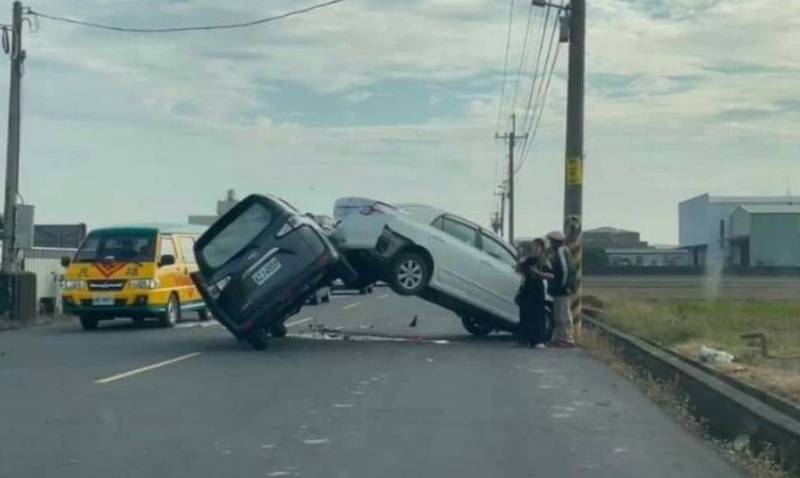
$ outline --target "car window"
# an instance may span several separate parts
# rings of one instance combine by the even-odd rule
[[[437,229],[442,230],[443,230],[444,218],[445,217],[441,216],[437,218],[431,223],[431,226]]]
[[[175,248],[171,236],[162,236],[160,243],[160,252],[161,256],[171,255],[176,258]]]
[[[223,265],[246,247],[265,229],[272,223],[273,217],[272,212],[262,204],[254,202],[229,223],[208,241],[200,252],[206,264],[212,268],[217,268]]]
[[[443,231],[453,237],[461,241],[474,246],[476,246],[477,230],[473,227],[458,221],[448,218],[443,218]]]
[[[193,250],[194,242],[194,238],[190,237],[179,237],[178,241],[182,256],[184,262],[191,263],[195,263],[195,260]]]
[[[482,233],[481,249],[491,256],[513,267],[516,265],[516,259],[510,251],[498,241],[485,233]]]

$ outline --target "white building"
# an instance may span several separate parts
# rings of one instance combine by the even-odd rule
[[[704,194],[684,201],[679,204],[679,246],[690,251],[692,255],[692,263],[697,266],[730,264],[737,265],[758,265],[757,261],[743,253],[742,245],[745,213],[737,213],[739,226],[733,231],[731,224],[734,213],[739,207],[753,211],[763,211],[800,204],[800,196],[746,197],[712,196]],[[800,247],[800,230],[792,235],[787,226],[783,228],[773,225],[782,221],[792,222],[792,213],[771,214],[770,221],[755,221],[760,252],[784,242],[793,243]],[[761,265],[782,266],[797,266],[790,254],[771,259]],[[768,232],[766,228],[771,228],[773,232]],[[747,237],[753,232],[748,230]]]

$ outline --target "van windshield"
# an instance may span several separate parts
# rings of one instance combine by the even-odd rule
[[[155,254],[156,232],[132,232],[128,233],[115,231],[116,232],[91,232],[81,245],[75,257],[74,262],[84,263],[91,262],[154,262]]]
[[[202,248],[201,254],[207,266],[215,269],[225,264],[245,248],[266,228],[272,223],[272,212],[262,204],[254,202],[210,239]]]

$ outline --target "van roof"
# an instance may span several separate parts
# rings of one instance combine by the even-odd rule
[[[165,234],[200,234],[205,231],[206,227],[202,226],[183,224],[157,223],[143,223],[139,224],[129,224],[93,229],[90,233],[103,231],[104,232],[157,232]]]

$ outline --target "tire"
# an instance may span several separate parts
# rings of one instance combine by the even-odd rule
[[[252,348],[256,350],[266,350],[268,346],[268,335],[263,328],[257,328],[252,331],[245,336],[245,340],[249,343]]]
[[[134,326],[136,327],[140,327],[144,325],[144,318],[142,317],[133,317],[132,320]]]
[[[287,333],[287,329],[285,325],[286,324],[278,324],[274,326],[273,326],[270,332],[270,333],[272,337],[281,338],[286,337]]]
[[[198,319],[200,322],[204,322],[209,321],[211,317],[210,314],[207,309],[203,308],[198,310]]]
[[[180,321],[181,315],[180,304],[178,299],[176,295],[172,294],[167,304],[167,308],[166,312],[159,317],[160,324],[164,327],[173,327]]]
[[[81,315],[80,320],[81,325],[84,330],[93,330],[97,329],[98,325],[98,319],[90,317],[82,316]]]
[[[494,329],[486,324],[473,316],[461,316],[462,324],[467,331],[472,335],[481,337],[489,335]]]
[[[366,289],[366,293],[368,294],[372,294],[374,290],[372,285],[369,285]]]
[[[426,287],[430,278],[430,267],[426,259],[422,254],[415,252],[405,252],[398,255],[393,262],[390,269],[389,280],[389,284],[392,290],[399,295],[408,296],[417,294]]]

